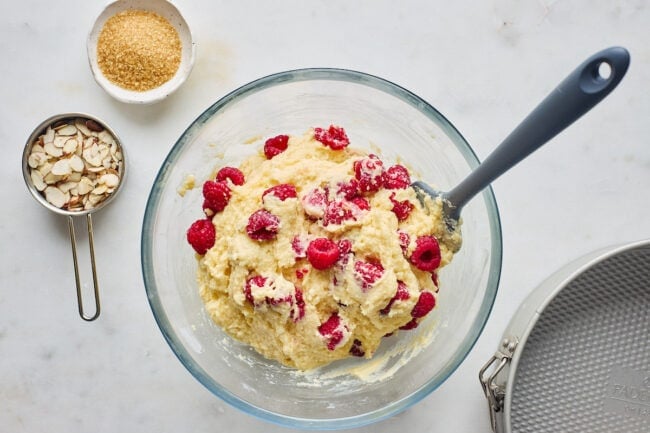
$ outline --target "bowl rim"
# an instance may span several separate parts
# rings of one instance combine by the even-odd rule
[[[264,76],[239,87],[219,99],[200,114],[182,133],[165,158],[155,178],[145,207],[141,235],[141,266],[145,289],[153,315],[165,339],[177,357],[193,376],[212,393],[239,410],[264,421],[287,427],[315,430],[333,430],[355,428],[381,421],[400,413],[426,397],[448,379],[467,357],[481,334],[489,317],[497,295],[502,266],[502,232],[499,212],[493,190],[490,185],[482,191],[481,195],[493,217],[489,220],[490,236],[493,244],[490,258],[487,285],[479,310],[470,330],[456,350],[453,362],[448,363],[439,376],[439,381],[427,383],[411,394],[384,407],[358,415],[342,418],[312,419],[283,415],[258,407],[239,398],[226,389],[215,383],[203,369],[197,365],[184,348],[181,340],[173,330],[158,296],[151,259],[152,253],[149,242],[153,227],[153,217],[160,201],[158,184],[165,183],[173,164],[187,141],[216,113],[237,99],[283,82],[314,81],[321,80],[351,82],[371,87],[396,97],[412,106],[436,123],[449,135],[455,138],[453,144],[462,143],[462,147],[456,146],[470,167],[474,170],[479,164],[479,159],[469,144],[451,122],[429,103],[410,91],[392,82],[374,75],[349,69],[335,68],[304,68],[283,71]]]

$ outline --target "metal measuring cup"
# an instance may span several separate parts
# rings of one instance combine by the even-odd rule
[[[125,155],[120,139],[106,123],[95,117],[84,113],[65,113],[50,117],[37,126],[27,140],[23,153],[22,167],[24,180],[31,195],[43,206],[54,213],[68,217],[68,227],[71,241],[79,316],[86,321],[92,321],[98,318],[100,314],[99,288],[96,267],[91,214],[107,205],[113,200],[124,183],[126,171]],[[94,315],[87,315],[84,310],[73,217],[86,216],[95,309]],[[84,193],[85,198],[70,198],[67,204],[59,207],[61,196],[53,190],[46,191],[47,187],[56,187],[60,192],[74,184],[77,177],[85,178],[83,191],[95,182],[100,187],[110,181],[110,185],[115,184],[115,177],[105,177],[105,183],[101,183],[98,178],[105,174],[118,175],[117,184],[113,187],[107,187],[99,202],[93,203],[101,195],[97,194],[91,199],[92,192]],[[53,173],[54,163],[62,159],[73,159],[74,154],[84,163],[81,171],[74,170],[68,175],[52,174],[46,181],[47,173]],[[55,145],[44,145],[51,137],[51,131],[61,131],[65,124],[74,124],[77,131],[75,137],[70,134],[69,139],[75,138],[81,150],[76,147],[73,152],[65,152],[72,149],[73,141],[59,139]],[[100,156],[104,154],[104,139],[108,140],[106,133],[112,138],[112,142],[108,142],[111,159],[107,165],[105,156],[100,166],[93,165],[97,162],[97,155],[92,148],[93,144],[101,143],[98,147]],[[73,186],[63,196],[76,197],[72,193],[81,191],[78,182],[76,192]],[[39,155],[33,157],[34,153],[41,153],[36,145],[43,147],[45,156]],[[79,161],[75,157],[75,168],[80,169]],[[46,162],[38,167],[37,162],[42,162],[42,158],[47,158]],[[61,149],[61,155],[57,157],[58,153],[52,146]],[[46,183],[54,179],[58,179],[53,183]]]

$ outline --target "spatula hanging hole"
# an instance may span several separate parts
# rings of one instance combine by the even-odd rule
[[[611,77],[612,73],[612,68],[611,66],[608,62],[604,61],[598,65],[597,72],[597,78],[604,81],[608,80]]]

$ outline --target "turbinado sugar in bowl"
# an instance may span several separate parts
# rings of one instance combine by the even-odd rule
[[[177,31],[165,18],[153,12],[141,10],[130,9],[119,13],[109,18],[104,25],[99,35],[97,46],[97,57],[100,70],[109,81],[125,89],[137,91],[146,91],[159,87],[168,81],[176,74],[181,62],[182,45]]]

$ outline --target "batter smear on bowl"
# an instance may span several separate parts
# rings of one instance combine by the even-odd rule
[[[461,244],[459,229],[450,235],[442,219],[441,202],[426,196],[422,205],[411,186],[410,172],[400,164],[388,166],[379,156],[353,148],[344,129],[336,125],[325,128],[312,128],[302,136],[280,135],[268,138],[260,152],[244,161],[240,167],[223,167],[203,185],[204,215],[187,230],[187,241],[194,247],[199,266],[198,279],[201,296],[212,319],[232,337],[248,344],[264,356],[294,368],[308,370],[351,356],[371,358],[386,335],[413,329],[435,308],[438,290],[437,270],[449,263]]]

